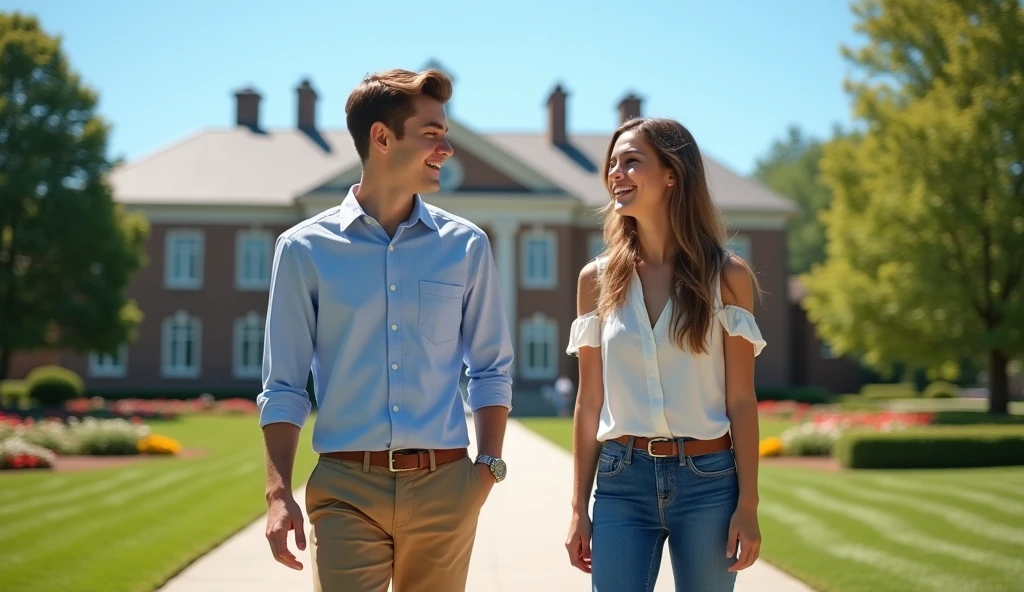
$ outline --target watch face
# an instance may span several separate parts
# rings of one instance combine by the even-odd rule
[[[506,476],[507,471],[505,462],[499,459],[495,459],[493,462],[491,467],[498,481],[503,480]]]

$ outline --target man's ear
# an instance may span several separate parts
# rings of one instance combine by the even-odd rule
[[[383,153],[386,153],[392,141],[392,134],[385,124],[381,122],[374,122],[370,129],[370,145]]]

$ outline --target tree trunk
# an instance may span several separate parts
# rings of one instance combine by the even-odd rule
[[[6,380],[9,375],[9,367],[11,358],[11,354],[10,350],[4,349],[0,349],[0,381]]]
[[[1001,351],[994,349],[989,352],[989,388],[990,392],[989,403],[989,413],[1008,415],[1008,370],[1009,358]]]

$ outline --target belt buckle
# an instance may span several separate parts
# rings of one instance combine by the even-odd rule
[[[396,451],[395,449],[388,449],[388,467],[390,472],[403,472],[412,470],[416,470],[420,467],[416,467],[400,468],[396,469],[394,466],[394,455]]]
[[[658,442],[670,442],[673,440],[669,438],[652,438],[648,440],[647,447],[647,453],[651,456],[655,458],[666,458],[675,455],[663,454],[655,454],[652,450],[652,445]]]

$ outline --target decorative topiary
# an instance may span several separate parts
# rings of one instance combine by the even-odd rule
[[[84,391],[83,381],[76,373],[63,367],[49,365],[51,366],[41,366],[31,371],[25,380],[27,393],[30,399],[36,401],[38,405],[45,407],[59,407],[67,401],[81,397]]]
[[[943,398],[954,398],[957,396],[958,388],[953,384],[943,381],[936,381],[929,384],[923,391],[923,397],[932,399]]]

